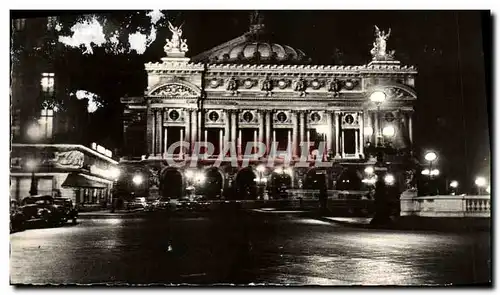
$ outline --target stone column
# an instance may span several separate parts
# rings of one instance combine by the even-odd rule
[[[363,155],[364,157],[364,143],[365,145],[364,136],[364,122],[363,118],[364,114],[365,113],[361,112],[359,114],[359,127],[360,125],[359,134],[359,144],[360,142],[359,149],[359,154]]]
[[[327,118],[327,122],[328,130],[326,135],[327,141],[327,151],[333,151],[333,127],[334,129],[333,122],[333,113],[329,111],[326,112]]]
[[[224,146],[225,138],[223,134],[223,130],[221,129],[219,129],[219,154],[222,153]]]
[[[231,141],[235,143],[233,144],[237,144],[237,117],[238,115],[236,111],[234,110],[230,112],[231,118]]]
[[[162,118],[162,114],[163,110],[158,108],[155,112],[155,155],[157,156],[161,156],[162,146],[162,125],[163,121]]]
[[[379,142],[380,142],[379,139],[381,135],[379,131],[380,126],[379,125],[379,120],[380,112],[379,110],[375,112],[374,117],[374,126],[373,130],[374,138],[374,142],[375,146],[378,146]]]
[[[163,152],[162,153],[164,158],[168,157],[167,156],[168,147],[167,144],[168,128],[163,128],[163,133],[162,131],[163,136],[163,140],[164,144]],[[182,139],[181,140],[182,142]]]
[[[197,110],[192,110],[191,115],[191,124],[192,128],[191,133],[191,146],[194,146],[194,143],[197,141],[198,137],[198,131],[197,127],[198,119],[198,114]]]
[[[154,153],[154,139],[155,141],[154,134],[154,115],[148,101],[147,110],[147,128],[146,132],[147,152],[148,154],[153,155]]]
[[[204,130],[203,126],[204,120],[204,113],[202,110],[198,110],[197,113],[198,113],[197,122],[197,132],[198,138],[197,136],[197,141],[201,142],[202,140],[202,135],[204,135]]]
[[[305,144],[306,142],[306,112],[303,112],[303,111],[299,113],[300,119],[300,144]],[[305,149],[308,150],[308,148]],[[301,156],[303,156],[302,154]],[[301,150],[302,152],[302,149]]]
[[[372,130],[372,134],[369,139],[373,147],[375,144],[375,131],[376,133],[375,126],[375,122],[374,113],[375,112],[371,111],[369,112],[368,113],[368,117],[370,121],[370,126]]]
[[[190,130],[191,128],[190,124],[191,120],[191,110],[187,109],[184,109],[185,130],[184,135],[184,141],[189,142],[191,141],[191,134]]]
[[[298,135],[299,129],[299,123],[298,114],[296,111],[292,111],[292,122],[293,126],[292,133],[292,153],[293,157],[298,157],[299,151],[299,139]]]
[[[355,155],[358,156],[359,154],[359,130],[354,129],[356,130],[354,130],[355,134]]]
[[[265,141],[267,153],[270,151],[272,134],[271,128],[272,124],[272,111],[268,111],[266,112],[265,113],[265,117],[266,139]]]
[[[263,143],[264,141],[264,127],[265,129],[264,122],[265,121],[264,119],[265,113],[261,111],[259,113],[259,121],[258,138],[258,142]]]
[[[340,140],[341,139],[340,134],[340,114],[336,111],[334,115],[335,123],[335,157],[337,158],[341,157]]]
[[[408,130],[409,138],[411,146],[413,146],[413,121],[412,123],[413,112],[409,112],[408,115]]]
[[[230,124],[231,116],[230,111],[226,110],[224,110],[225,121],[224,134],[224,143],[222,147],[221,148],[221,152],[230,140]]]

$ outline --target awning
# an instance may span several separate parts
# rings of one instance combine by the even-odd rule
[[[61,186],[64,187],[71,187],[90,188],[105,188],[109,187],[105,184],[88,178],[81,174],[71,173],[67,176],[67,178],[66,179]]]

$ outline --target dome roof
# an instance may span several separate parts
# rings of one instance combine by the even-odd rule
[[[302,64],[309,63],[310,59],[300,50],[287,45],[282,45],[272,42],[272,36],[266,32],[262,14],[257,11],[251,13],[251,18],[249,31],[238,37],[199,54],[191,59],[191,61],[209,63],[225,63],[248,64]]]
[[[291,47],[291,46],[272,43],[253,41],[250,40],[243,43],[227,46],[210,54],[206,58],[208,62],[213,63],[276,63],[301,64],[309,62],[309,60],[306,56],[303,51]]]

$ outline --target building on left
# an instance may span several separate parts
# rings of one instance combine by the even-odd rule
[[[91,143],[83,126],[87,126],[89,115],[87,111],[88,101],[84,99],[79,100],[71,93],[70,76],[64,73],[65,63],[65,50],[62,44],[57,42],[56,29],[58,17],[15,18],[11,19],[11,110],[11,154],[10,193],[11,199],[19,200],[31,194],[48,194],[71,198],[76,203],[84,207],[96,207],[103,206],[111,201],[111,193],[116,174],[118,162],[113,159],[113,154],[103,147]]]

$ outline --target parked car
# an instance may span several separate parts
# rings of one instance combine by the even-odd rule
[[[144,197],[137,197],[130,201],[128,202],[126,206],[126,207],[128,210],[137,209],[145,209],[149,206],[148,205]]]
[[[192,203],[193,203],[194,210],[199,211],[208,211],[210,206],[210,203],[205,196],[200,196],[195,198],[194,199]]]
[[[192,211],[194,206],[192,201],[190,197],[186,196],[185,196],[178,199],[175,205],[175,210],[178,211]]]
[[[35,196],[31,196],[24,198],[21,202],[20,210],[26,218],[26,222],[36,222],[46,226],[51,225],[61,225],[66,221],[64,211],[58,206],[54,204],[54,198],[49,195],[37,195]]]
[[[74,205],[71,199],[67,198],[54,198],[54,204],[62,211],[65,221],[71,220],[73,224],[76,224],[78,215],[78,211],[76,207]]]
[[[160,197],[152,203],[152,206],[154,210],[164,210],[169,209],[172,207],[170,203],[171,202],[170,198],[166,197]]]
[[[183,197],[178,200],[177,211],[190,212],[198,212],[207,211],[209,208],[210,204],[205,197],[201,196],[193,196],[191,197]]]
[[[23,230],[25,225],[25,221],[26,219],[23,213],[19,208],[19,202],[15,200],[11,200],[10,205],[10,232],[13,232]]]

